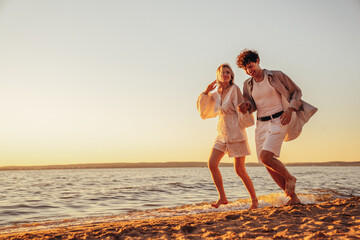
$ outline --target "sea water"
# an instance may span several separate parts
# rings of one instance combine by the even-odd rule
[[[247,209],[250,205],[250,198],[241,180],[231,167],[220,168],[223,178],[224,186],[229,204],[215,209],[209,204],[219,198],[208,168],[196,168],[128,168],[92,169],[35,170],[0,171],[0,234],[8,232],[30,229],[40,229],[70,225],[149,218],[168,217],[182,215]],[[360,196],[360,180],[359,175],[360,167],[345,167],[341,166],[323,167],[305,166],[307,167],[288,167],[289,171],[297,178],[296,192],[303,203],[310,204],[337,198],[345,198],[353,196]],[[260,207],[281,205],[286,203],[288,199],[272,179],[264,167],[248,167],[247,170],[254,184]]]

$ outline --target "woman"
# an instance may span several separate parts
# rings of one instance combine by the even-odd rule
[[[219,170],[219,162],[227,152],[229,157],[234,157],[234,163],[235,171],[242,180],[251,197],[252,201],[250,209],[256,209],[258,206],[258,202],[253,184],[245,169],[245,156],[250,155],[250,151],[244,126],[249,125],[246,121],[246,117],[252,117],[252,115],[244,115],[237,111],[237,106],[244,101],[239,87],[234,84],[234,74],[231,68],[228,64],[222,64],[217,70],[217,80],[209,84],[205,91],[199,97],[197,103],[197,108],[200,114],[201,118],[205,119],[219,116],[218,128],[218,135],[215,140],[209,160],[208,165],[215,185],[219,195],[218,201],[211,206],[217,208],[222,204],[228,203],[225,193],[221,174]],[[214,90],[218,85],[218,90],[212,93],[209,93]]]

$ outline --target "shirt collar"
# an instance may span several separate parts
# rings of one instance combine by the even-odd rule
[[[249,83],[248,81],[248,85],[252,88],[253,87],[253,83],[254,79],[255,78],[251,77]],[[270,75],[273,76],[273,75],[272,71],[265,69],[263,69],[268,76]]]

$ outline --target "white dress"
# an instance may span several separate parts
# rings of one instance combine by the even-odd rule
[[[224,98],[221,101],[221,96],[218,92],[210,93],[206,96],[203,92],[198,98],[197,103],[197,109],[199,112],[202,119],[213,118],[219,116],[218,127],[217,125],[218,134],[212,147],[225,153],[228,152],[229,157],[239,157],[251,154],[246,135],[245,126],[253,125],[253,119],[249,124],[249,119],[253,118],[252,115],[240,113],[237,109],[237,106],[244,101],[243,97],[239,88],[237,85],[233,84]]]

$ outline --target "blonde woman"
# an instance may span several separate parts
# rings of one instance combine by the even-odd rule
[[[250,151],[245,130],[245,127],[249,125],[249,116],[251,121],[252,115],[245,116],[237,110],[237,106],[244,101],[239,87],[234,84],[234,74],[229,64],[223,64],[217,68],[217,79],[208,85],[205,91],[199,97],[197,103],[197,108],[202,119],[213,118],[219,115],[218,127],[217,125],[218,134],[215,140],[208,163],[209,168],[215,185],[219,194],[219,198],[212,206],[216,208],[223,204],[227,204],[228,201],[224,190],[222,176],[219,169],[219,162],[227,152],[229,157],[234,157],[234,167],[237,174],[242,180],[246,188],[250,195],[252,202],[250,209],[256,209],[258,206],[258,202],[253,184],[245,169],[245,156],[250,155]],[[213,91],[217,87],[217,91]]]

